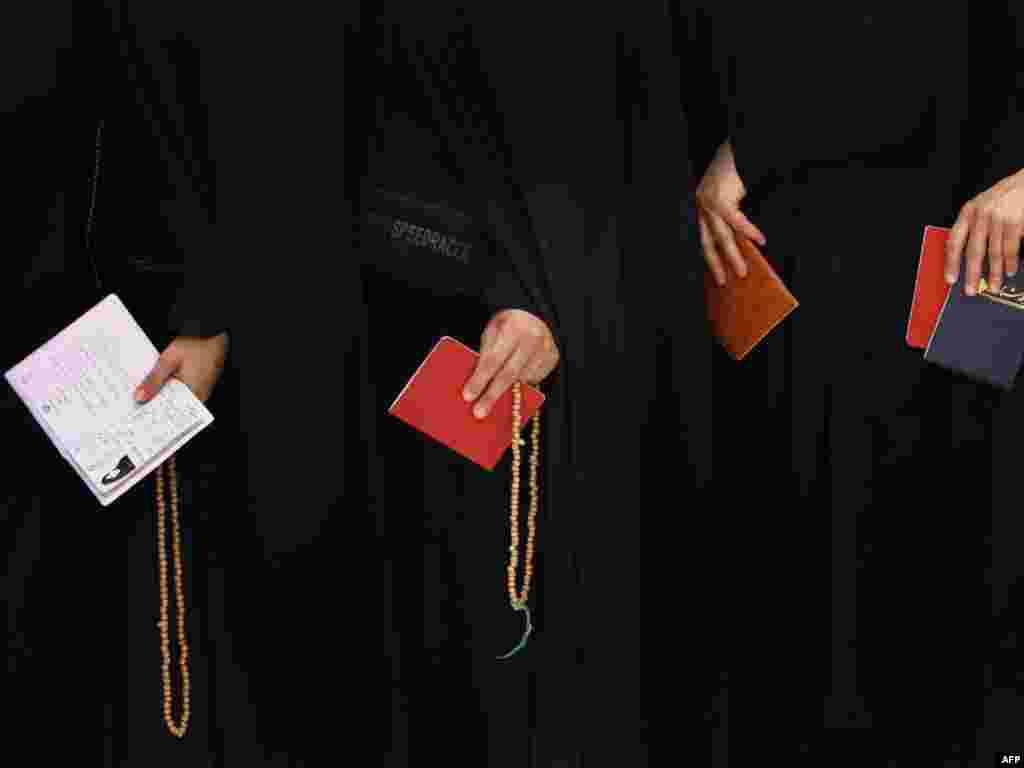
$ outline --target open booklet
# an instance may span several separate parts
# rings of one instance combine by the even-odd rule
[[[142,406],[135,402],[134,391],[158,360],[160,354],[117,296],[111,294],[4,375],[59,451],[104,507],[110,504],[144,478],[214,420],[212,414],[181,380],[171,379],[157,396]]]

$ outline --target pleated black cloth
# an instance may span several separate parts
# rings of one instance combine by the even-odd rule
[[[990,472],[1014,455],[999,423],[1018,408],[1019,391],[1005,396],[927,364],[903,342],[924,225],[952,226],[959,206],[991,180],[1021,170],[1019,115],[1010,109],[1019,97],[1020,15],[1007,4],[983,8],[950,7],[923,14],[895,4],[857,3],[803,10],[746,7],[736,16],[720,5],[691,15],[711,68],[693,68],[719,80],[721,108],[692,113],[704,123],[695,134],[715,139],[694,152],[706,158],[728,136],[748,194],[743,209],[768,237],[767,254],[802,305],[740,365],[719,354],[715,364],[715,486],[732,511],[723,518],[716,557],[732,556],[720,610],[722,665],[728,669],[731,757],[737,760],[769,750],[781,759],[817,759],[810,752],[826,731],[856,730],[851,740],[871,759],[927,753],[955,759],[988,747],[979,740],[984,665],[990,662],[997,634],[984,581],[995,528],[1005,529],[1005,502]],[[974,85],[989,82],[983,96]]]
[[[519,640],[524,620],[509,608],[504,576],[508,547],[509,458],[490,476],[426,441],[409,463],[391,463],[386,471],[409,482],[378,502],[393,540],[394,620],[401,642],[397,732],[407,733],[410,759],[446,759],[495,766],[647,765],[656,721],[671,727],[660,703],[675,684],[664,679],[675,648],[671,603],[690,590],[696,573],[678,562],[673,533],[682,515],[695,531],[702,531],[700,487],[711,471],[707,414],[710,342],[705,326],[700,263],[689,191],[690,166],[667,15],[657,3],[626,13],[589,8],[583,35],[566,5],[479,9],[454,5],[397,13],[383,24],[417,78],[415,86],[394,88],[390,115],[408,110],[417,86],[432,94],[431,106],[407,121],[436,137],[436,174],[452,176],[467,208],[478,211],[496,246],[492,256],[519,260],[523,308],[546,320],[558,339],[563,361],[544,387],[542,499],[538,524],[538,557],[531,601],[535,631],[526,649],[508,661],[495,660]],[[450,318],[443,327],[383,329],[397,306],[370,298],[371,339],[418,334],[418,355],[395,367],[386,388],[393,397],[443,328],[462,330],[475,345],[486,311],[397,301],[414,316]],[[402,424],[378,431],[381,454],[416,438]],[[392,166],[421,168],[416,157],[394,139]],[[370,342],[375,359],[389,357],[393,346]]]
[[[3,262],[0,268],[0,304],[3,308],[4,328],[0,338],[0,368],[13,367],[88,307],[96,298],[94,283],[79,250],[79,232],[67,223],[86,182],[80,151],[90,140],[75,130],[75,92],[57,74],[67,72],[71,50],[71,4],[52,4],[48,7],[25,8],[6,19],[0,37],[3,64],[0,79],[0,140],[4,148]],[[83,685],[91,687],[96,678],[87,670],[77,676],[73,659],[94,647],[82,620],[87,616],[67,543],[80,540],[85,527],[79,512],[93,505],[79,482],[6,381],[0,386],[0,433],[5,439],[3,485],[0,495],[0,534],[5,554],[0,599],[4,607],[6,663],[3,690],[10,711],[4,737],[10,754],[36,754],[38,759],[51,759],[52,731],[45,725],[62,716],[69,739],[84,733],[74,707],[61,708],[70,690]],[[99,708],[91,705],[93,741],[98,751]],[[72,167],[83,172],[73,184]],[[51,741],[39,739],[49,731]]]

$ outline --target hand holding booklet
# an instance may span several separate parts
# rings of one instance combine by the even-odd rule
[[[58,450],[103,506],[109,505],[144,478],[214,420],[212,415],[181,380],[171,379],[156,397],[141,406],[134,399],[134,390],[155,364],[160,354],[116,295],[110,295],[4,375]]]
[[[480,420],[472,415],[473,404],[464,401],[461,393],[476,367],[480,354],[451,337],[443,337],[437,343],[390,407],[389,413],[487,470],[493,470],[513,441],[513,395],[510,389],[497,400],[487,419]],[[533,386],[523,385],[521,422],[525,425],[544,403],[545,396]]]
[[[945,249],[950,233],[949,229],[927,226],[925,231],[919,258],[919,266],[906,337],[909,346],[924,349],[925,360],[1004,390],[1012,389],[1024,361],[1024,279],[1007,277],[999,291],[992,291],[983,278],[976,296],[965,295],[963,274],[952,287],[944,282]]]

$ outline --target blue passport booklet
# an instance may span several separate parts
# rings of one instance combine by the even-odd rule
[[[976,296],[967,296],[963,289],[963,276],[950,290],[924,356],[926,360],[1003,389],[1011,389],[1024,362],[1024,277],[1019,273],[1013,278],[1004,278],[1004,284],[998,292],[993,291],[983,278]]]

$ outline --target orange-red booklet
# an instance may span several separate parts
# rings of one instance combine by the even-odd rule
[[[480,421],[472,413],[473,403],[466,403],[461,392],[475,369],[479,356],[476,351],[450,337],[443,337],[435,346],[390,407],[389,413],[488,470],[493,470],[511,444],[513,437],[512,412],[513,397],[511,389],[499,398],[486,418]],[[534,387],[523,384],[520,419],[524,426],[543,404],[545,396]]]
[[[737,235],[736,240],[748,267],[747,277],[740,278],[730,271],[725,286],[719,286],[710,271],[705,272],[705,296],[709,319],[715,337],[735,360],[741,360],[770,332],[798,306],[798,302],[786,287],[758,248],[747,238]]]
[[[913,298],[907,326],[906,341],[909,346],[922,349],[926,349],[937,324],[950,289],[944,278],[945,249],[950,233],[949,229],[930,226],[926,226],[924,231]]]

